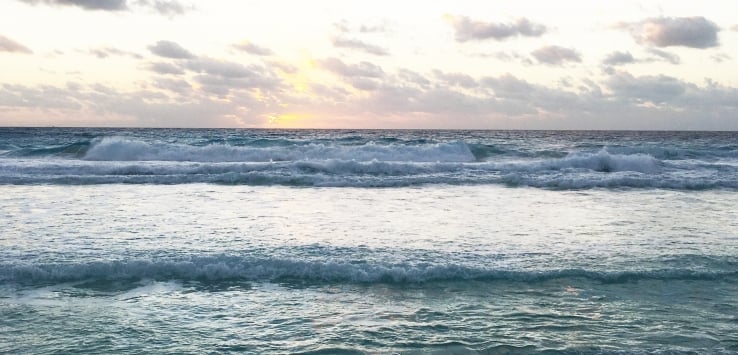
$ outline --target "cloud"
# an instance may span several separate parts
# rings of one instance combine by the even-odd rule
[[[107,58],[111,56],[126,56],[137,59],[142,59],[142,56],[136,53],[125,51],[112,47],[102,47],[98,48],[93,48],[89,50],[89,53],[101,59]]]
[[[342,33],[346,33],[357,32],[366,34],[375,33],[380,33],[391,32],[392,25],[388,21],[383,21],[380,23],[370,25],[364,24],[360,25],[357,27],[351,26],[347,20],[343,19],[338,22],[334,23],[333,25],[338,32]]]
[[[52,5],[67,6],[74,6],[89,10],[119,11],[127,10],[128,8],[126,0],[20,0],[20,1],[34,5],[40,3]]]
[[[607,87],[617,96],[623,98],[640,102],[666,103],[675,100],[687,91],[688,84],[685,83],[676,78],[663,75],[649,75],[636,77],[629,73],[619,71],[610,77],[606,82]]]
[[[603,64],[608,65],[612,65],[612,66],[625,64],[634,63],[635,59],[630,52],[624,52],[616,51],[607,55],[605,59],[603,60]]]
[[[71,6],[80,8],[86,10],[115,11],[127,11],[131,10],[131,4],[135,7],[142,7],[150,9],[162,15],[169,16],[181,15],[191,8],[176,0],[84,0],[18,0],[33,5],[42,4],[60,6]]]
[[[203,90],[217,95],[224,96],[228,95],[232,89],[256,88],[264,90],[274,90],[279,88],[282,84],[275,74],[266,68],[255,65],[246,66],[239,63],[223,60],[204,57],[187,61],[184,66],[189,70],[201,74],[194,77],[197,82],[203,86]]]
[[[468,17],[464,16],[447,16],[455,31],[455,39],[459,42],[464,42],[474,40],[484,40],[488,39],[503,40],[512,37],[520,36],[531,37],[538,37],[544,34],[548,30],[545,26],[540,24],[534,23],[525,18],[520,18],[512,23],[496,23],[477,21],[472,20]]]
[[[151,63],[146,66],[147,69],[156,73],[166,75],[179,75],[184,74],[184,70],[180,67],[171,63],[165,62],[154,62],[156,63]]]
[[[154,79],[153,84],[157,88],[175,93],[182,95],[186,95],[192,91],[192,85],[188,82],[184,80],[180,79],[176,79],[166,78],[161,77]]]
[[[366,43],[359,40],[340,37],[333,38],[333,43],[334,47],[342,48],[357,49],[373,55],[383,56],[388,55],[388,51],[385,49],[378,46]]]
[[[241,51],[247,52],[247,53],[259,56],[270,56],[274,54],[269,48],[262,47],[250,42],[243,42],[236,44],[232,45],[232,47]]]
[[[155,44],[148,47],[151,52],[156,55],[167,58],[180,59],[191,59],[196,57],[193,54],[178,44],[172,41],[160,40]]]
[[[435,70],[434,73],[435,77],[443,81],[445,85],[456,86],[469,89],[477,87],[478,85],[477,81],[469,75],[461,73],[445,73],[439,70]]]
[[[531,55],[536,58],[539,62],[551,65],[561,65],[567,62],[581,62],[581,56],[576,50],[558,46],[551,45],[549,46],[545,46],[532,52]]]
[[[719,63],[731,60],[733,58],[729,55],[724,53],[718,53],[711,56],[711,59],[716,62]]]
[[[33,52],[29,48],[13,40],[2,35],[0,35],[0,52],[23,53],[27,54],[31,54]]]
[[[320,67],[327,70],[344,77],[369,77],[378,78],[384,76],[384,73],[381,67],[365,61],[355,64],[347,64],[337,58],[326,58],[328,59],[319,60],[318,63]]]
[[[717,33],[721,30],[715,23],[703,17],[660,17],[658,18],[652,18],[636,23],[622,23],[617,25],[618,28],[628,29],[633,37],[638,43],[658,47],[681,46],[701,49],[719,46]]]
[[[150,7],[157,12],[162,15],[169,16],[181,15],[185,13],[189,8],[177,1],[171,0],[168,1],[164,0],[138,0],[137,3],[138,5]]]
[[[681,61],[680,57],[678,55],[674,54],[655,48],[649,48],[648,51],[651,54],[655,55],[657,60],[664,61],[668,62],[675,65],[680,63]]]
[[[734,25],[731,27],[732,32],[733,31],[738,31],[738,24]]]

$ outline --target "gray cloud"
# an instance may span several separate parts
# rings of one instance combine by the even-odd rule
[[[151,8],[160,14],[167,16],[172,16],[185,14],[184,13],[189,9],[178,1],[170,0],[169,1],[163,0],[138,0],[137,4],[141,6],[145,6]]]
[[[430,85],[432,83],[428,79],[416,72],[406,69],[399,69],[397,73],[398,76],[402,81],[406,82],[423,87]]]
[[[608,65],[619,65],[633,63],[635,62],[635,58],[631,54],[630,52],[624,52],[616,51],[607,55],[605,59],[603,60],[603,64]]]
[[[232,45],[232,47],[241,51],[247,52],[247,53],[259,56],[270,56],[274,53],[270,49],[262,47],[250,42],[243,42],[245,43],[240,43]]]
[[[32,5],[41,4],[63,6],[69,6],[78,7],[87,10],[114,11],[126,11],[131,10],[130,5],[141,7],[148,8],[160,14],[168,16],[180,15],[186,12],[189,8],[176,0],[85,0],[18,0]]]
[[[74,6],[89,10],[121,11],[128,9],[127,0],[20,0],[20,1],[31,4],[38,4],[40,3],[52,5],[70,6]]]
[[[664,61],[668,62],[672,64],[679,64],[681,61],[681,59],[678,55],[661,50],[655,48],[651,48],[647,50],[651,54],[655,55],[657,60]]]
[[[256,88],[267,90],[274,90],[281,87],[282,83],[274,73],[263,67],[254,65],[246,66],[239,63],[204,57],[186,61],[185,66],[188,70],[199,73],[194,79],[203,86],[203,90],[217,95],[224,96],[229,94],[231,90],[235,89]]]
[[[719,46],[717,33],[721,30],[714,22],[710,21],[703,17],[660,17],[658,18],[652,18],[636,23],[621,23],[616,27],[628,29],[634,38],[638,43],[659,47],[680,46],[702,49]]]
[[[339,32],[348,34],[352,32],[367,33],[378,33],[391,32],[391,24],[386,21],[382,21],[381,23],[369,25],[365,24],[360,25],[357,27],[351,26],[347,20],[344,19],[340,21],[333,24],[333,25]]]
[[[172,41],[160,40],[155,44],[148,47],[151,52],[156,55],[167,58],[180,59],[191,59],[196,57],[193,54],[178,44]]]
[[[367,53],[375,55],[382,56],[388,55],[387,50],[381,47],[363,42],[359,40],[340,37],[333,38],[333,42],[334,47],[343,48],[355,49],[363,51]]]
[[[457,16],[449,18],[455,31],[455,37],[457,41],[462,42],[473,40],[484,40],[488,39],[503,40],[508,38],[517,36],[538,37],[544,34],[548,30],[545,26],[540,24],[534,23],[525,18],[521,18],[512,23],[496,23],[477,21],[472,20],[468,17],[464,16]]]
[[[738,31],[738,24],[734,25],[731,27],[732,32],[733,31]]]
[[[179,79],[174,79],[161,77],[154,79],[153,83],[154,87],[181,95],[189,94],[192,90],[192,87],[190,83],[185,80]]]
[[[729,55],[724,53],[718,53],[711,56],[711,59],[716,62],[719,63],[730,60],[733,58]]]
[[[552,45],[550,46],[545,46],[532,52],[531,55],[536,58],[539,62],[551,65],[561,65],[567,62],[581,62],[581,58],[580,53],[573,49]]]
[[[379,89],[380,83],[375,79],[363,77],[353,77],[348,79],[348,81],[354,88],[365,91],[373,91]]]
[[[623,98],[640,102],[649,101],[655,103],[663,103],[675,100],[687,91],[688,84],[672,77],[662,75],[650,76],[651,75],[636,77],[629,73],[625,72],[617,72],[606,81],[607,87],[614,92],[616,96]]]
[[[30,54],[33,52],[30,49],[23,45],[13,40],[2,35],[0,35],[0,52],[10,52]]]
[[[355,64],[347,64],[337,58],[326,58],[328,59],[319,60],[318,63],[322,68],[344,77],[371,77],[378,78],[384,76],[384,73],[381,67],[365,61]]]
[[[179,75],[184,74],[184,70],[180,67],[171,63],[165,62],[155,62],[147,65],[146,68],[156,73],[166,75]]]
[[[456,86],[469,89],[477,87],[478,85],[477,81],[469,75],[461,73],[445,73],[439,70],[435,70],[434,73],[435,77],[443,81],[445,85]]]
[[[377,33],[388,32],[389,30],[389,26],[386,22],[378,25],[361,25],[358,30],[359,32],[364,33]]]
[[[107,58],[111,56],[126,56],[137,59],[142,59],[142,56],[136,53],[125,51],[112,47],[102,47],[98,48],[93,48],[89,50],[89,53],[101,59]]]

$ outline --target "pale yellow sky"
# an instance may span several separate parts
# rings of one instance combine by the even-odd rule
[[[115,0],[97,4],[118,4],[116,8],[96,8],[87,1],[9,0],[0,4],[3,19],[0,29],[0,125],[188,126],[279,127],[453,128],[738,129],[738,41],[736,1],[513,1],[470,1],[448,2],[398,1],[162,1],[173,12],[154,7],[155,1]],[[247,52],[233,46],[248,43],[263,52]]]

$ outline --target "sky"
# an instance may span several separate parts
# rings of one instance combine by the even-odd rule
[[[93,0],[3,0],[0,4],[0,126],[217,127],[310,128],[535,129],[738,130],[738,2],[733,1],[572,1],[395,1]]]

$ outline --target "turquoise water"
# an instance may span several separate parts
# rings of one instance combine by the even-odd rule
[[[142,353],[244,352],[249,353],[528,353],[535,352],[634,353],[738,353],[738,214],[734,175],[738,154],[733,133],[581,132],[308,131],[25,129],[2,129],[0,169],[0,353]]]

